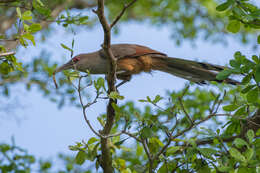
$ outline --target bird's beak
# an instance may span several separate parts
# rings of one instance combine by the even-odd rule
[[[62,72],[60,71],[71,69],[74,67],[74,63],[71,61],[70,61],[65,64],[57,68],[54,72],[55,73]]]
[[[53,73],[53,80],[57,90],[58,87],[56,80],[55,75],[55,74],[64,70],[72,69],[74,67],[75,63],[72,61],[70,61],[65,64],[57,68]]]

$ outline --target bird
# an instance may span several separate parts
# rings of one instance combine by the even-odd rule
[[[122,84],[131,80],[132,76],[139,74],[143,72],[162,71],[187,80],[193,82],[200,84],[205,84],[209,81],[215,81],[220,83],[222,82],[230,84],[235,85],[239,84],[239,82],[230,78],[224,80],[220,80],[216,79],[217,73],[225,69],[226,67],[203,62],[199,62],[195,61],[172,57],[168,57],[167,54],[161,52],[142,45],[134,44],[112,44],[110,47],[112,52],[114,56],[117,60],[117,66],[116,77],[123,81]],[[80,54],[75,56],[65,64],[55,69],[53,74],[56,87],[57,87],[55,80],[55,74],[62,71],[72,69],[77,70],[83,72],[87,72],[87,71],[91,74],[107,74],[109,69],[109,59],[106,55],[102,47],[100,50],[93,52]]]

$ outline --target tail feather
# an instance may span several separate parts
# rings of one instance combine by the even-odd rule
[[[194,61],[181,59],[177,58],[167,57],[163,57],[159,56],[161,57],[153,57],[154,65],[154,70],[157,70],[169,73],[176,76],[186,79],[193,82],[201,84],[205,84],[208,81],[215,81],[220,83],[223,82],[234,85],[241,83],[237,81],[229,78],[222,81],[223,80],[217,80],[216,78],[217,74],[225,68],[224,66],[215,65],[207,63],[198,62]]]

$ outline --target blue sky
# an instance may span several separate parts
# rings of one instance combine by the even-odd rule
[[[57,152],[72,153],[67,147],[78,141],[86,140],[94,135],[87,126],[83,118],[82,111],[74,107],[67,106],[62,108],[61,110],[57,109],[57,105],[42,97],[42,94],[36,89],[29,93],[24,90],[23,86],[19,85],[12,90],[16,90],[11,97],[19,103],[13,103],[14,111],[11,111],[8,115],[4,115],[0,122],[0,142],[10,141],[12,134],[15,138],[17,145],[26,148],[31,153],[41,157],[47,158],[52,156],[56,156]],[[121,25],[121,29],[120,34],[112,37],[112,43],[134,43],[144,45],[165,53],[169,56],[194,60],[205,61],[211,63],[225,65],[232,58],[235,51],[240,50],[243,54],[250,55],[254,54],[251,47],[239,44],[236,40],[229,38],[229,46],[218,44],[212,44],[208,42],[200,40],[196,42],[197,46],[193,48],[189,42],[185,42],[180,46],[176,46],[170,38],[170,34],[171,30],[165,26],[159,29],[146,24],[134,23]],[[158,93],[164,97],[166,90],[175,90],[183,87],[186,81],[168,74],[160,72],[155,72],[151,74],[143,74],[133,77],[132,81],[126,84],[120,88],[120,94],[126,97],[124,101],[132,100],[136,102],[148,96],[155,97]],[[51,58],[62,63],[69,59],[69,54],[61,48],[60,43],[70,45],[72,39],[72,35],[65,33],[62,27],[57,27],[47,42],[36,47],[22,48],[17,55],[25,60],[39,54],[38,49],[43,47],[54,53]],[[93,29],[79,32],[75,37],[75,54],[94,51],[98,49],[103,41],[103,32],[101,27],[98,26]],[[92,123],[95,128],[99,127],[96,117],[105,111],[105,106],[106,102],[100,102],[89,108],[87,114]],[[54,88],[53,82],[49,78],[49,85]],[[137,103],[141,106],[143,104]]]

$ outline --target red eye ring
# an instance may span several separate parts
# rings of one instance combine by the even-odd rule
[[[75,63],[79,61],[80,59],[81,58],[77,56],[75,57],[71,60]]]

